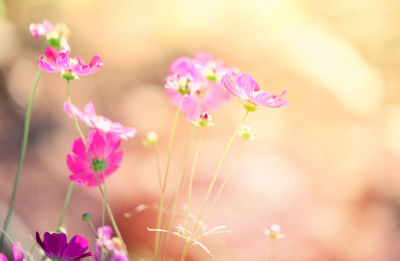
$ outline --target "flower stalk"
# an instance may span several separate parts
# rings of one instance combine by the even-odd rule
[[[11,197],[9,202],[7,214],[3,224],[2,233],[0,240],[0,251],[2,250],[5,234],[7,232],[8,228],[11,218],[13,210],[18,186],[21,172],[23,165],[27,147],[29,135],[30,128],[30,124],[34,99],[38,83],[40,78],[41,72],[42,71],[38,70],[35,77],[32,89],[31,90],[28,106],[26,114],[24,128],[23,137],[20,156],[19,158],[17,170],[15,178],[12,192]]]

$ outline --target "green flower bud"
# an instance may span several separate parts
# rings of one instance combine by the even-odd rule
[[[255,138],[255,133],[253,129],[249,126],[242,126],[240,130],[239,131],[238,135],[244,139],[245,140],[254,140]]]
[[[158,140],[158,136],[155,132],[151,131],[153,132],[149,132],[146,137],[143,141],[143,145],[147,147],[151,147],[157,144]]]
[[[82,216],[82,220],[87,222],[88,221],[92,220],[91,219],[91,214],[89,213],[84,213]]]

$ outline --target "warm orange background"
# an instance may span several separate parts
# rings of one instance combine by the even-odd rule
[[[398,83],[400,72],[400,2],[391,0],[347,0],[325,1],[320,0],[200,1],[176,0],[172,1],[84,0],[55,1],[51,0],[2,0],[0,4],[0,175],[0,221],[4,216],[16,169],[28,96],[36,71],[36,60],[46,47],[43,37],[37,41],[30,36],[27,25],[32,22],[39,23],[44,19],[67,24],[71,31],[70,40],[73,55],[80,55],[87,61],[97,52],[104,58],[104,68],[98,73],[72,82],[72,100],[79,108],[93,100],[98,113],[138,129],[137,138],[122,143],[127,150],[122,168],[108,180],[108,196],[132,253],[132,260],[147,260],[152,251],[154,233],[145,229],[155,226],[155,211],[148,209],[127,219],[123,214],[141,204],[152,204],[158,202],[159,190],[155,161],[152,151],[142,146],[141,142],[147,132],[153,130],[159,134],[162,167],[166,160],[166,146],[174,110],[163,90],[163,81],[168,72],[168,64],[179,55],[191,56],[198,51],[208,51],[225,62],[253,75],[263,89],[279,94],[285,88],[290,105],[283,109],[268,109],[251,114],[247,122],[256,130],[258,139],[247,144],[230,181],[210,220],[209,227],[225,225],[234,232],[205,238],[202,242],[215,255],[213,259],[195,245],[189,250],[193,260],[264,260],[269,243],[262,230],[274,223],[280,224],[287,236],[275,244],[272,261],[400,261],[399,211],[400,99]],[[42,74],[34,106],[30,141],[17,197],[15,213],[10,234],[29,248],[31,244],[29,237],[36,231],[44,232],[55,228],[69,182],[65,158],[72,140],[78,137],[72,121],[62,110],[65,95],[65,81],[55,74]],[[197,211],[224,147],[245,111],[237,100],[213,115],[216,127],[207,129],[195,182],[194,207]],[[100,226],[101,198],[98,190],[76,186],[65,221],[70,235],[79,233],[94,239],[89,226],[80,220],[81,213],[88,211],[92,213],[94,223]],[[174,144],[171,177],[168,190],[170,196],[180,171],[190,123],[181,118]],[[182,239],[171,238],[170,254],[179,256],[182,249]],[[228,169],[240,145],[238,141],[233,145],[223,170]]]

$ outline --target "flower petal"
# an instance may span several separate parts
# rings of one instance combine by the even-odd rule
[[[44,242],[43,242],[46,248],[51,255],[50,258],[60,258],[63,256],[63,252],[65,248],[67,245],[67,238],[65,234],[61,233],[55,233],[51,234],[47,232],[44,235]]]
[[[77,257],[83,254],[89,248],[89,244],[88,240],[84,237],[79,235],[75,235],[70,241],[66,247],[62,256],[71,258],[73,257]]]
[[[240,97],[251,97],[252,93],[253,93],[255,88],[257,85],[255,81],[251,75],[249,74],[243,73],[239,75],[236,81],[237,87],[239,89],[243,96]]]
[[[12,245],[12,249],[13,261],[23,261],[24,257],[24,251],[21,246],[19,242],[14,242]]]

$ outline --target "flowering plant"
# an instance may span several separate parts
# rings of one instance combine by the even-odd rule
[[[170,234],[185,241],[180,260],[186,260],[191,245],[199,246],[212,256],[212,252],[201,241],[204,236],[232,232],[224,225],[209,229],[207,223],[214,207],[228,181],[240,153],[215,193],[216,182],[221,173],[221,169],[234,140],[239,136],[245,141],[253,140],[255,136],[253,129],[244,124],[250,112],[254,112],[258,107],[279,108],[287,106],[288,102],[282,98],[286,91],[277,96],[261,89],[250,74],[240,73],[237,68],[226,66],[223,61],[215,59],[210,53],[200,52],[191,57],[183,56],[172,61],[164,83],[165,91],[176,111],[172,124],[168,145],[166,166],[163,175],[159,167],[159,180],[161,191],[159,202],[156,208],[157,218],[154,227],[147,230],[155,233],[153,260],[164,260]],[[12,245],[14,261],[21,261],[26,256],[32,257],[32,250],[24,251],[19,243],[11,241],[7,232],[13,210],[17,187],[23,164],[29,133],[29,128],[34,96],[39,80],[41,72],[58,73],[66,80],[66,101],[63,105],[63,109],[75,124],[79,137],[72,141],[71,152],[67,155],[66,164],[70,172],[70,183],[55,231],[45,232],[43,238],[36,232],[37,249],[41,252],[41,259],[62,260],[69,261],[87,259],[93,256],[93,260],[104,261],[128,260],[129,253],[107,198],[106,189],[107,179],[121,167],[125,150],[121,144],[123,140],[128,140],[136,136],[136,128],[128,127],[97,114],[93,103],[89,102],[82,111],[72,104],[70,93],[70,82],[78,77],[98,73],[103,67],[103,59],[96,53],[87,65],[80,56],[70,57],[71,49],[67,41],[69,30],[63,25],[54,26],[45,20],[40,24],[30,24],[29,29],[33,37],[45,36],[49,46],[45,49],[44,54],[39,56],[37,74],[32,88],[30,101],[28,106],[21,152],[13,189],[8,210],[1,233],[0,246],[1,252],[6,237]],[[234,96],[242,100],[245,109],[243,118],[229,140],[217,165],[199,210],[195,213],[192,202],[195,175],[203,142],[204,132],[211,126],[215,125],[211,114],[224,106]],[[67,233],[63,225],[64,217],[68,207],[75,184],[84,185],[88,188],[98,188],[102,199],[101,223],[96,231],[91,220],[91,215],[86,213],[81,217],[95,230],[96,238],[92,253],[89,242],[84,236],[76,235],[67,242]],[[181,174],[171,205],[166,202],[166,187],[172,185],[168,181],[174,137],[181,112],[193,129],[198,128],[200,133],[187,184],[184,183],[185,171]],[[159,139],[156,133],[150,132],[143,143],[147,147],[154,149],[160,167],[157,143]],[[188,187],[183,214],[176,210],[178,197],[183,195],[181,189],[184,184]],[[279,226],[275,225],[265,232],[272,240],[284,237]],[[90,129],[86,136],[80,127],[79,122],[85,123]],[[180,224],[173,224],[176,214],[184,218]],[[106,212],[113,227],[106,225]],[[7,260],[6,256],[0,252],[0,260]],[[117,237],[111,237],[114,230]]]

